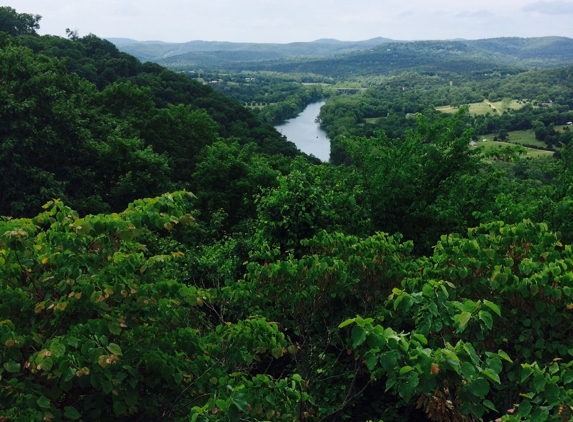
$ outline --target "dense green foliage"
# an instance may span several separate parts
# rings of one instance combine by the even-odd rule
[[[262,121],[269,124],[276,124],[281,123],[285,120],[297,116],[308,104],[321,100],[331,91],[324,87],[326,81],[332,82],[332,79],[307,74],[293,75],[278,74],[271,72],[242,72],[236,73],[198,72],[182,70],[182,74],[187,72],[190,77],[199,78],[211,85],[215,90],[240,101],[251,108],[252,112]]]
[[[184,76],[175,74],[154,64],[142,65],[134,58],[118,52],[113,45],[90,35],[78,40],[32,36],[17,39],[15,43],[4,37],[0,58],[1,97],[0,104],[0,161],[4,170],[0,184],[0,210],[2,214],[32,215],[36,209],[51,198],[60,197],[81,213],[120,210],[136,198],[156,195],[178,188],[194,188],[193,176],[201,149],[220,139],[232,139],[243,145],[255,143],[255,152],[293,157],[299,153],[295,146],[236,102]],[[20,45],[25,44],[33,46],[35,50],[65,59],[51,58]]]
[[[520,158],[520,149],[489,155],[469,145],[475,124],[464,110],[447,118],[433,111],[410,117],[397,137],[378,131],[369,136],[346,133],[339,138],[349,165],[316,164],[286,144],[266,145],[259,131],[273,133],[242,106],[187,78],[151,64],[141,64],[92,35],[81,39],[30,36],[0,39],[0,190],[0,416],[2,422],[63,421],[342,421],[561,421],[573,419],[573,220],[573,143],[564,143],[555,158],[537,161]],[[377,92],[396,91],[383,99],[421,95],[386,84],[344,101],[365,110]],[[569,69],[508,77],[505,83],[520,86],[570,73]],[[471,88],[440,87],[439,77],[431,93],[469,95]],[[552,92],[558,119],[568,93]],[[555,113],[531,106],[527,114]],[[402,75],[413,81],[425,80],[418,75]]]
[[[35,34],[37,29],[39,29],[39,22],[41,18],[39,15],[35,15],[24,13],[18,13],[13,8],[6,6],[0,6],[0,31],[8,34],[12,36],[27,34]]]
[[[348,161],[348,155],[342,147],[342,136],[373,136],[377,130],[382,130],[391,138],[403,138],[406,131],[415,127],[414,113],[420,113],[430,118],[439,114],[435,107],[451,105],[456,108],[471,103],[517,100],[521,108],[517,109],[508,108],[503,114],[492,108],[485,114],[472,115],[467,112],[462,118],[465,124],[474,129],[474,136],[494,133],[503,138],[503,132],[519,130],[534,130],[537,139],[550,148],[570,143],[572,132],[556,132],[555,125],[563,125],[573,120],[573,88],[571,75],[573,67],[540,71],[530,71],[516,74],[458,75],[451,73],[436,74],[432,76],[409,72],[393,77],[370,77],[356,79],[363,85],[369,87],[365,92],[352,95],[339,94],[330,97],[321,110],[320,119],[331,140],[331,160],[336,164]]]
[[[120,52],[112,43],[100,39],[93,35],[88,35],[82,38],[74,37],[70,40],[49,36],[32,36],[19,38],[17,42],[32,49],[36,53],[63,59],[66,69],[93,83],[101,90],[114,83],[130,83],[136,87],[148,91],[156,108],[167,108],[169,104],[176,105],[182,104],[193,109],[204,109],[217,124],[217,133],[223,137],[237,137],[242,144],[255,141],[261,151],[272,154],[281,153],[291,156],[296,155],[296,148],[287,142],[271,127],[262,123],[236,101],[213,91],[210,87],[200,84],[181,74],[177,74],[153,63],[142,63],[132,56]]]

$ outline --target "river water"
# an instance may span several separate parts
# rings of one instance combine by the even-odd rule
[[[288,120],[284,123],[274,127],[290,141],[294,143],[302,151],[310,155],[310,153],[324,162],[328,162],[330,154],[330,142],[325,131],[321,129],[319,124],[314,122],[325,102],[310,103],[297,117]]]

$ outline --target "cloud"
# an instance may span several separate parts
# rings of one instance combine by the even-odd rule
[[[471,19],[480,18],[490,18],[494,16],[494,14],[486,10],[480,10],[476,11],[464,11],[457,14],[456,17],[465,18],[473,18]]]
[[[532,12],[541,14],[552,15],[573,14],[573,2],[561,1],[539,1],[534,3],[528,4],[521,9],[526,12]]]

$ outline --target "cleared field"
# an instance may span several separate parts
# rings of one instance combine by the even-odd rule
[[[508,132],[508,141],[526,145],[533,145],[542,148],[546,148],[546,144],[543,142],[535,139],[535,134],[533,130],[529,130],[525,131],[518,131]]]
[[[375,117],[373,118],[365,118],[364,120],[368,123],[376,123],[376,121],[380,118],[382,117]]]
[[[510,109],[519,109],[523,107],[525,103],[521,103],[515,100],[510,101],[506,101],[490,102],[486,100],[486,101],[478,103],[469,103],[469,113],[472,115],[484,115],[488,113],[493,114],[502,114],[506,111]],[[458,107],[454,107],[447,105],[449,106],[444,106],[436,107],[436,110],[439,111],[452,114],[457,112],[459,109]]]
[[[517,145],[507,142],[501,142],[493,141],[493,135],[480,136],[480,140],[475,148],[481,148],[487,151],[494,149],[500,149],[509,146],[515,147]],[[553,151],[538,150],[536,149],[524,147],[527,151],[527,155],[524,157],[529,157],[534,158],[551,156],[553,153]],[[485,142],[481,141],[484,139],[488,140]]]
[[[546,143],[542,142],[535,139],[535,134],[533,130],[528,130],[524,131],[514,131],[508,132],[508,143],[515,143],[523,145],[532,145],[541,148],[546,148]],[[487,139],[487,141],[493,141],[495,134],[479,135],[478,138],[480,142],[484,139]]]
[[[502,113],[511,109],[514,110],[518,110],[522,108],[525,104],[526,103],[515,101],[517,100],[512,100],[510,101],[503,101],[493,102],[489,103],[491,104],[498,110]]]

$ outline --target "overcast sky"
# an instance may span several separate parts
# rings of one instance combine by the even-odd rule
[[[158,40],[174,42],[197,40],[246,42],[270,42],[285,43],[299,41],[311,41],[321,38],[335,38],[341,40],[363,40],[379,36],[399,40],[453,39],[458,38],[474,39],[507,36],[531,37],[555,35],[573,37],[573,0],[479,0],[247,0],[16,0],[0,4],[12,7],[21,13],[31,13],[42,15],[40,34],[65,35],[65,28],[77,30],[80,36],[93,33],[100,37],[122,37],[140,40]]]

